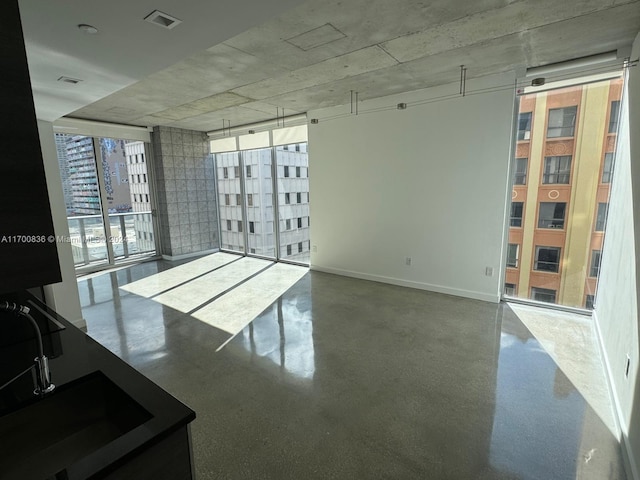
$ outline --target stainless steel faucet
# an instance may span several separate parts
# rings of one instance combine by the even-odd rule
[[[51,375],[48,363],[48,359],[44,354],[41,332],[36,322],[30,314],[30,308],[6,301],[0,303],[0,311],[12,312],[29,320],[32,326],[35,331],[38,349],[38,355],[34,360],[34,382],[35,386],[34,393],[36,395],[42,396],[51,392],[55,389],[55,385],[51,381]]]

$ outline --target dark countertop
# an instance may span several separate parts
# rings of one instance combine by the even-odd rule
[[[111,470],[195,419],[195,412],[189,408],[68,322],[29,294],[25,293],[2,294],[0,300],[14,301],[30,307],[32,315],[42,329],[45,355],[49,357],[52,382],[56,385],[56,390],[48,396],[60,394],[83,377],[99,372],[121,389],[132,399],[150,414],[148,420],[66,468],[60,478],[75,479],[87,479],[106,470]],[[0,311],[0,387],[31,366],[38,350],[28,320]],[[11,439],[2,434],[2,419],[42,400],[33,394],[32,375],[28,372],[0,390],[0,467],[0,480],[10,479],[5,472],[13,460],[2,456]],[[57,475],[59,471],[52,471],[45,478]],[[28,424],[24,428],[34,428]],[[33,458],[33,462],[38,462],[38,458]]]

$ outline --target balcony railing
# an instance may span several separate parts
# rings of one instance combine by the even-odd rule
[[[153,231],[152,215],[150,211],[134,212],[109,214],[110,232],[106,234],[102,215],[84,215],[67,217],[70,235],[68,241],[71,243],[75,267],[81,267],[109,262],[107,245],[111,242],[115,261],[122,261],[133,256],[152,254],[156,252]]]

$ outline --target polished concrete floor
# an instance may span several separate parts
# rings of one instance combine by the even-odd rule
[[[198,417],[191,427],[198,479],[536,479],[625,479],[608,397],[603,392],[602,366],[597,361],[591,372],[575,378],[566,364],[581,356],[565,352],[551,334],[563,324],[587,337],[590,326],[560,318],[549,330],[539,318],[512,307],[302,270],[274,273],[275,266],[218,258],[192,263],[150,262],[79,281],[83,310],[90,335],[194,409]],[[218,318],[233,306],[236,311],[230,324]],[[238,288],[227,288],[230,278],[240,279]],[[581,350],[593,347],[591,339],[577,345]],[[599,405],[594,409],[592,398],[598,398]],[[180,295],[170,294],[176,288],[182,289]],[[217,302],[225,304],[213,314]]]

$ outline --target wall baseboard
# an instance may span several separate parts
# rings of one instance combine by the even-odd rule
[[[629,480],[640,480],[638,472],[638,468],[627,436],[624,432],[622,428],[624,418],[618,396],[614,387],[613,378],[611,367],[604,347],[604,343],[596,310],[592,313],[596,331],[596,336],[600,354],[604,363],[606,380],[610,395],[613,401],[614,412],[615,412],[614,418],[616,423],[617,435],[620,441],[624,465]]]
[[[500,298],[499,294],[493,295],[481,292],[453,288],[445,286],[407,280],[384,276],[376,275],[353,271],[315,265],[311,264],[310,270],[333,274],[377,282],[424,290],[467,298],[485,301],[492,303],[500,303]]]
[[[185,259],[216,253],[220,251],[218,248],[197,252],[190,253],[186,254],[176,255],[173,256],[164,254],[162,255],[162,259],[172,261],[180,260]]]

